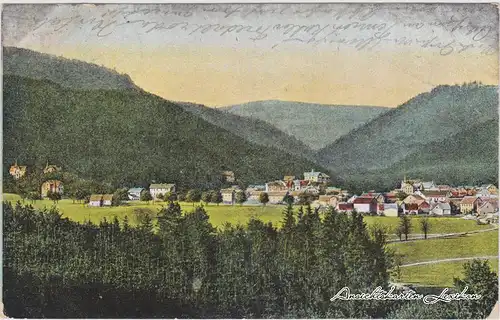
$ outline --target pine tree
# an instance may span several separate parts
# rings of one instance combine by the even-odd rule
[[[236,203],[240,204],[241,206],[247,199],[247,197],[245,192],[243,191],[239,191],[237,192],[236,193]]]
[[[461,292],[467,288],[466,293],[480,295],[480,299],[466,300],[460,301],[459,315],[458,318],[479,318],[483,319],[489,316],[493,307],[498,300],[498,276],[490,267],[487,260],[482,261],[478,259],[476,259],[470,262],[467,262],[463,265],[464,271],[463,279],[455,278],[454,283],[456,291]]]

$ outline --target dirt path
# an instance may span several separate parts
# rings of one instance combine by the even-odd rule
[[[401,241],[398,239],[388,240],[387,243],[392,243],[399,242],[404,243],[414,241],[433,239],[439,238],[443,238],[467,235],[498,230],[498,226],[494,226],[496,227],[465,232],[452,233],[444,234],[429,234],[426,239],[422,236],[420,237],[410,238],[406,241]]]
[[[477,259],[497,259],[499,258],[498,254],[497,256],[486,256],[466,257],[452,258],[436,260],[424,261],[401,265],[400,267],[407,267],[423,265],[440,263],[444,262],[448,262],[463,261]]]

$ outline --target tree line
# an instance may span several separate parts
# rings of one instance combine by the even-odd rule
[[[290,204],[284,208],[281,229],[257,219],[251,219],[246,226],[227,224],[220,229],[214,229],[203,206],[184,212],[178,203],[170,202],[158,211],[156,225],[152,216],[145,215],[137,227],[131,227],[127,218],[120,222],[116,217],[111,221],[103,220],[97,225],[88,222],[79,224],[62,217],[56,209],[35,210],[32,206],[5,202],[3,206],[4,222],[4,305],[6,314],[11,317],[43,318],[88,317],[171,318],[382,318],[390,315],[407,314],[410,306],[404,303],[385,301],[329,301],[345,285],[353,292],[370,292],[379,286],[387,289],[390,284],[390,271],[393,264],[393,254],[386,249],[386,234],[381,228],[367,228],[362,215],[340,213],[330,208],[321,219],[318,212],[307,206],[294,209]],[[456,317],[481,310],[488,312],[497,297],[490,280],[486,285],[476,285],[475,290],[489,294],[490,300],[464,307],[457,304],[442,309]],[[482,270],[479,266],[469,278]]]

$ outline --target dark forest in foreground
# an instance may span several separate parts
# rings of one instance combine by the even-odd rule
[[[221,230],[213,229],[202,206],[184,213],[176,203],[171,203],[158,212],[158,227],[153,226],[151,216],[145,215],[138,228],[131,228],[126,221],[102,221],[99,225],[74,223],[64,218],[55,210],[37,211],[31,207],[3,202],[4,222],[4,305],[6,314],[11,317],[90,318],[102,317],[195,318],[325,318],[482,318],[488,315],[497,298],[497,277],[486,264],[476,261],[466,265],[464,280],[456,282],[456,291],[469,286],[468,293],[479,293],[485,297],[479,301],[425,305],[421,302],[361,301],[329,301],[341,288],[348,286],[353,293],[369,293],[378,286],[388,288],[393,255],[385,249],[385,230],[367,228],[360,214],[347,215],[330,210],[321,220],[317,212],[305,207],[294,216],[291,206],[283,211],[283,227],[279,229],[254,219],[245,227],[228,225]]]

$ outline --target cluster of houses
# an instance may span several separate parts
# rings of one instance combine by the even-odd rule
[[[465,215],[474,213],[478,216],[498,215],[498,189],[495,185],[467,186],[452,187],[447,185],[437,185],[433,182],[422,182],[419,180],[410,180],[404,179],[401,183],[401,187],[390,192],[386,193],[382,193],[370,192],[352,196],[346,202],[337,202],[335,207],[338,211],[349,212],[355,210],[359,212],[364,212],[387,216],[410,215],[417,215],[424,214],[442,216],[457,214]],[[319,205],[323,205],[327,199],[332,206],[336,201],[320,196]]]
[[[351,212],[355,210],[359,212],[386,216],[415,215],[428,215],[445,216],[457,214],[467,215],[473,213],[478,216],[498,215],[498,190],[495,185],[469,186],[452,187],[447,185],[438,185],[431,181],[409,180],[405,178],[401,183],[400,188],[384,193],[372,191],[353,196],[340,188],[326,186],[330,180],[326,174],[312,170],[311,172],[304,172],[304,179],[297,179],[292,176],[286,176],[281,180],[272,181],[262,185],[251,185],[245,191],[247,198],[246,204],[259,204],[260,193],[268,193],[269,203],[274,204],[284,203],[285,196],[289,195],[294,196],[296,202],[301,194],[311,195],[315,198],[311,206],[321,208],[333,207],[340,212]],[[224,204],[235,204],[235,193],[242,191],[237,186],[221,190]]]
[[[270,204],[280,204],[284,202],[285,197],[291,195],[297,202],[300,196],[305,194],[317,200],[312,201],[312,206],[321,208],[332,207],[341,212],[350,212],[354,211],[387,216],[412,215],[418,215],[425,214],[443,216],[455,214],[474,214],[478,216],[498,215],[498,187],[492,184],[477,186],[463,186],[453,187],[446,185],[438,185],[431,181],[423,181],[416,179],[402,179],[400,188],[384,193],[372,191],[358,195],[352,195],[340,188],[329,186],[330,178],[327,174],[313,170],[304,173],[302,179],[291,176],[285,176],[281,179],[268,182],[262,185],[250,185],[243,191],[236,185],[220,190],[223,204],[235,204],[237,192],[244,192],[246,196],[246,204],[260,204],[260,197],[262,193],[267,193]],[[176,192],[176,186],[172,183],[153,183],[148,188],[153,200],[160,200],[162,195]],[[63,183],[58,180],[47,180],[41,184],[41,196],[46,198],[49,192],[63,194]],[[90,196],[89,206],[112,206],[113,194],[94,194]],[[26,175],[27,166],[19,166],[17,162],[10,167],[10,173],[14,179],[19,179]],[[128,190],[129,200],[136,201],[141,199],[141,194],[146,188],[136,187]],[[224,170],[221,174],[225,182],[235,182],[234,172]],[[47,164],[43,170],[45,174],[61,171],[59,167]]]
[[[43,182],[40,187],[40,194],[42,198],[47,198],[49,193],[49,192],[62,194],[64,193],[63,182],[55,179],[51,179]],[[170,192],[176,192],[175,184],[158,184],[154,183],[149,186],[149,191],[153,199],[154,200],[158,200],[160,194],[164,195]],[[113,194],[91,194],[89,202],[89,206],[97,207],[104,206],[112,206]],[[17,180],[27,175],[27,166],[21,166],[16,162],[10,167],[9,172],[12,177]],[[129,200],[140,200],[140,194],[146,188],[132,188],[128,190]],[[44,174],[48,174],[61,171],[62,169],[58,166],[47,163],[43,171]],[[225,179],[231,180],[231,175],[234,180],[234,174],[231,172],[225,172]]]
[[[330,182],[330,177],[324,173],[316,171],[314,169],[309,172],[304,172],[303,179],[299,179],[294,176],[285,176],[280,180],[276,180],[268,182],[263,185],[250,185],[244,191],[246,195],[246,204],[260,204],[259,198],[262,193],[267,193],[270,204],[278,204],[283,203],[285,196],[289,195],[297,197],[301,194],[308,194],[313,196],[317,196],[323,192],[331,193],[335,192],[339,193],[343,192],[347,193],[347,191],[332,187],[329,188],[325,186]],[[220,190],[224,204],[234,204],[236,201],[236,193],[242,191],[239,186],[232,186],[232,187]]]
[[[59,180],[52,179],[43,182],[40,187],[40,193],[43,198],[47,198],[48,192],[63,194],[63,183]],[[27,172],[27,166],[22,166],[18,165],[17,160],[9,169],[10,175],[16,180],[20,179],[25,176],[26,176]],[[47,163],[43,170],[43,174],[48,174],[56,172],[61,171],[61,167]]]
[[[175,184],[169,183],[152,183],[148,189],[140,187],[136,187],[128,189],[127,193],[129,201],[139,201],[141,198],[141,193],[146,190],[148,190],[153,200],[162,200],[161,197],[169,193],[176,193],[176,188]],[[94,207],[107,206],[111,206],[113,201],[113,194],[93,194],[90,198],[89,205]]]

